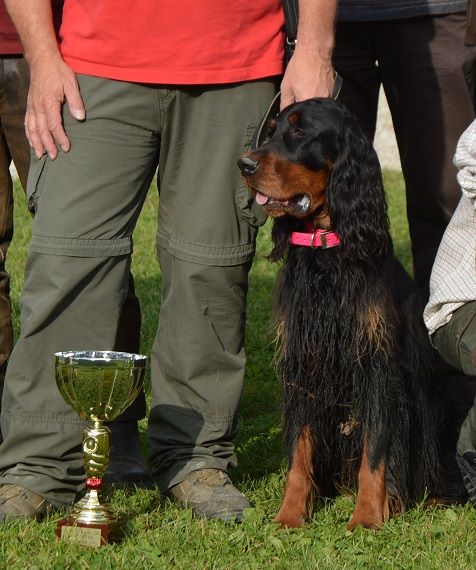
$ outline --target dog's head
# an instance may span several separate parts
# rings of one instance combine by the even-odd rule
[[[305,220],[326,208],[326,189],[338,152],[338,143],[340,128],[340,112],[326,100],[321,100],[310,100],[290,106],[269,123],[267,130],[267,142],[255,150],[247,153],[239,159],[238,164],[250,191],[270,216],[277,217],[288,215]]]
[[[237,162],[250,191],[270,216],[282,220],[282,226],[293,227],[290,218],[307,223],[314,227],[333,230],[341,235],[344,249],[356,247],[366,241],[369,251],[360,253],[365,257],[374,251],[386,246],[386,235],[388,228],[385,199],[378,160],[372,146],[364,136],[355,118],[339,103],[330,99],[316,98],[290,105],[270,122],[267,142],[242,156]]]

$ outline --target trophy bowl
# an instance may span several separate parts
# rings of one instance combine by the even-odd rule
[[[100,503],[98,493],[102,486],[102,481],[108,465],[111,439],[111,432],[102,422],[113,420],[123,412],[136,398],[143,386],[147,362],[147,356],[129,353],[112,351],[70,351],[55,353],[55,375],[58,388],[63,398],[83,420],[88,420],[93,424],[83,431],[83,459],[86,476],[86,494],[75,506],[67,518],[58,520],[56,534],[61,540],[93,546],[100,546],[109,542],[118,534],[120,525],[108,507]]]

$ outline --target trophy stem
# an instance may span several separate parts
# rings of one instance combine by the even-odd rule
[[[93,489],[89,489],[86,494],[74,507],[71,518],[74,519],[77,523],[92,524],[109,524],[115,521],[115,518],[110,510],[99,502],[98,491]]]
[[[100,503],[99,498],[99,492],[102,486],[102,481],[108,465],[110,449],[111,432],[109,428],[103,425],[101,420],[95,419],[92,427],[86,428],[83,433],[83,458],[86,475],[86,494],[75,506],[72,513],[72,518],[79,523],[92,524],[104,524],[116,521],[114,517],[109,509]]]

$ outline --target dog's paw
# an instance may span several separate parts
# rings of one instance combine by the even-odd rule
[[[279,512],[273,520],[273,522],[279,523],[282,528],[299,528],[302,526],[303,520],[302,516],[298,514],[294,513],[285,513]]]
[[[381,529],[384,523],[383,516],[372,512],[359,512],[355,511],[347,526],[347,530],[352,531],[358,526],[373,530],[377,530]]]

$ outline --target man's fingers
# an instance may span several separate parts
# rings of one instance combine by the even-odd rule
[[[45,124],[38,127],[37,132],[40,139],[45,152],[47,152],[50,158],[53,160],[57,157],[58,151],[54,140],[52,135],[50,131]]]
[[[74,106],[73,105],[73,104],[68,103],[68,106],[70,111],[72,115],[76,120],[81,121],[85,120],[85,112],[84,107]]]
[[[44,111],[36,110],[36,113],[30,109],[27,112],[27,121],[26,125],[27,137],[37,156],[41,157],[46,151],[53,161],[58,155],[58,146],[67,151],[70,147],[69,141],[64,131],[61,120],[60,108],[60,104],[52,104]]]
[[[65,98],[67,102],[69,110],[71,114],[76,120],[81,121],[85,120],[85,110],[83,102],[80,94],[79,87],[75,78],[73,76],[71,83],[65,86]]]
[[[70,142],[65,132],[62,124],[60,122],[57,126],[50,128],[50,132],[55,142],[64,152],[68,152],[70,149]]]
[[[31,148],[33,149],[38,159],[42,157],[45,151],[36,127],[36,122],[35,113],[30,113],[27,109],[25,117],[25,132]]]
[[[304,51],[297,50],[291,59],[286,69],[281,85],[281,110],[285,107],[294,102],[316,97],[331,97],[334,81],[334,72],[331,61],[316,58]]]
[[[280,111],[281,111],[286,107],[291,104],[295,102],[294,96],[292,91],[286,89],[285,91],[281,90],[280,107]]]

